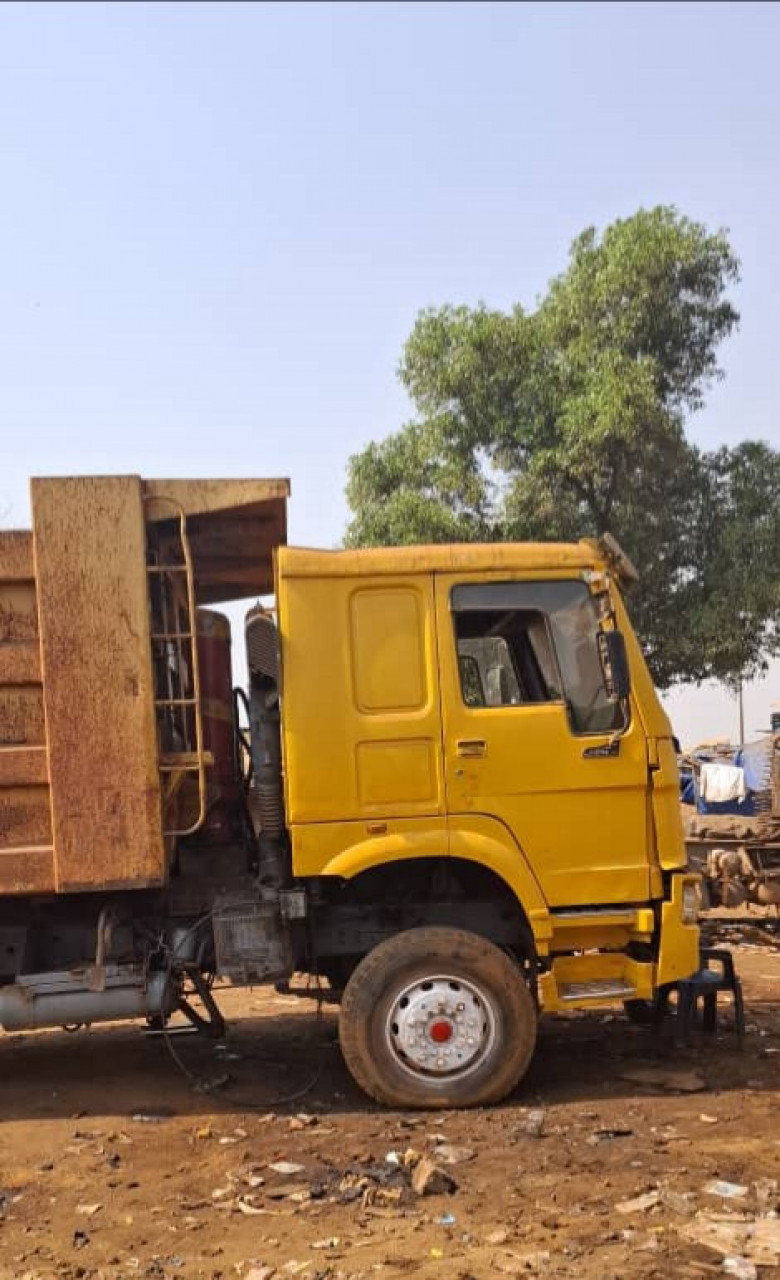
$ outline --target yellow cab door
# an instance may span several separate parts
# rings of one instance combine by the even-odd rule
[[[634,706],[625,729],[625,710],[608,700],[596,640],[598,628],[596,603],[583,577],[499,580],[484,574],[436,575],[436,599],[448,820],[454,832],[460,815],[483,815],[504,825],[527,858],[552,908],[647,901],[650,890],[648,843],[648,763],[645,736]],[[617,728],[626,730],[615,742]]]

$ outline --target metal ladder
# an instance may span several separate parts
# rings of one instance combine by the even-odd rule
[[[153,501],[167,503],[174,509],[179,526],[179,538],[182,560],[172,563],[147,563],[155,682],[161,667],[155,660],[154,644],[164,645],[165,696],[155,696],[154,705],[159,735],[166,722],[173,740],[179,722],[182,729],[180,736],[188,746],[185,750],[162,750],[162,742],[158,747],[158,766],[162,781],[163,807],[173,796],[187,774],[196,774],[198,782],[198,808],[196,821],[185,827],[163,828],[164,837],[178,837],[192,834],[200,828],[206,816],[206,769],[210,755],[204,750],[196,624],[196,609],[192,555],[187,533],[185,512],[178,502],[166,496],[155,494]],[[155,596],[159,604],[159,620],[155,618]]]

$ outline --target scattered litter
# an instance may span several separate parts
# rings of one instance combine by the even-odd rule
[[[451,1227],[456,1225],[457,1219],[452,1213],[446,1213],[435,1219],[436,1225]]]
[[[90,1241],[89,1235],[84,1230],[75,1230],[73,1236],[73,1246],[78,1249],[86,1247]]]
[[[620,1078],[633,1083],[662,1088],[673,1092],[692,1093],[706,1090],[708,1086],[704,1075],[696,1069],[684,1070],[670,1068],[647,1066],[628,1067],[620,1073]]]
[[[546,1117],[544,1109],[531,1109],[520,1127],[529,1136],[536,1138],[542,1138],[544,1130]]]
[[[273,1172],[283,1176],[291,1176],[300,1174],[305,1171],[305,1166],[294,1162],[286,1161],[279,1161],[268,1165]]]
[[[704,1190],[705,1194],[730,1199],[744,1199],[748,1193],[748,1187],[743,1185],[737,1184],[722,1180],[713,1180],[705,1185]]]
[[[336,1236],[332,1236],[318,1241],[312,1242],[310,1248],[314,1250],[333,1249],[337,1248],[340,1243],[340,1237]]]
[[[778,1194],[778,1184],[777,1179],[763,1177],[755,1180],[753,1184],[756,1195],[756,1199],[759,1209],[764,1211],[775,1208]]]
[[[305,1113],[299,1113],[295,1116],[290,1118],[289,1123],[289,1129],[295,1131],[315,1126],[318,1122],[318,1117]]]
[[[153,1124],[160,1123],[176,1115],[176,1111],[174,1107],[166,1105],[157,1105],[146,1110],[140,1110],[132,1114],[132,1120],[138,1123],[149,1123]]]
[[[223,1040],[216,1044],[213,1051],[216,1057],[226,1061],[237,1061],[242,1060],[243,1055],[230,1048]]]
[[[394,1150],[390,1150],[385,1156],[385,1163],[399,1167],[400,1167],[402,1160],[400,1154]]]
[[[696,1211],[695,1197],[690,1193],[680,1193],[667,1188],[660,1188],[660,1202],[666,1207],[683,1216],[692,1216]]]
[[[249,1271],[244,1274],[243,1280],[272,1280],[276,1273],[275,1267],[266,1265],[252,1266]]]
[[[694,1220],[680,1225],[677,1229],[685,1237],[718,1253],[725,1257],[742,1259],[757,1266],[777,1266],[780,1261],[780,1218],[764,1217],[755,1220],[737,1221],[731,1220],[719,1221],[699,1213]]]
[[[267,1188],[265,1193],[267,1197],[273,1200],[277,1200],[292,1199],[297,1196],[305,1195],[307,1197],[311,1196],[307,1184],[292,1183],[281,1187],[280,1186]]]
[[[615,1205],[615,1209],[622,1214],[631,1214],[637,1212],[644,1212],[650,1209],[659,1203],[661,1196],[659,1190],[654,1190],[625,1201],[619,1202]]]
[[[92,1204],[81,1203],[76,1205],[76,1213],[85,1216],[91,1217],[98,1213],[102,1207],[102,1202],[90,1203]]]
[[[705,1113],[700,1113],[699,1118],[700,1122],[707,1124],[714,1124],[718,1123],[718,1117]]]
[[[433,1246],[430,1250],[430,1256],[436,1259],[440,1259],[444,1257],[444,1252],[441,1248]]]
[[[435,1154],[437,1161],[447,1165],[453,1165],[470,1161],[476,1158],[477,1152],[472,1148],[454,1145],[447,1143],[441,1143],[436,1148]]]
[[[641,1253],[656,1252],[660,1247],[660,1239],[658,1234],[651,1234],[642,1242],[635,1246],[636,1252]],[[661,1232],[664,1228],[655,1228],[655,1232]]]
[[[619,1127],[605,1128],[596,1129],[586,1140],[587,1145],[597,1145],[603,1142],[633,1136],[633,1130],[629,1128]]]
[[[723,1259],[722,1269],[725,1274],[735,1277],[739,1280],[757,1280],[758,1273],[755,1264],[750,1261],[746,1258],[739,1256],[728,1256]]]
[[[521,1275],[529,1273],[535,1273],[546,1268],[550,1260],[550,1252],[541,1250],[521,1253],[509,1253],[496,1257],[493,1261],[494,1268],[505,1274],[514,1275]]]
[[[457,1182],[451,1174],[428,1157],[423,1157],[413,1170],[411,1179],[412,1187],[416,1194],[420,1196],[436,1194],[451,1193],[457,1189]]]
[[[239,1197],[236,1202],[237,1207],[240,1212],[248,1216],[259,1216],[268,1212],[264,1207],[255,1205],[248,1197]]]

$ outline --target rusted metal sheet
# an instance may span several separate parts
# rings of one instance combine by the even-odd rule
[[[56,889],[52,851],[50,847],[17,847],[9,850],[0,849],[0,885],[3,895],[21,895],[53,893]]]
[[[45,745],[37,746],[0,746],[0,788],[44,785],[48,784],[48,763]]]
[[[45,722],[42,687],[38,686],[22,686],[4,687],[0,686],[0,746],[41,745],[45,743]]]
[[[32,484],[34,547],[50,777],[56,884],[58,892],[162,884],[165,876],[148,605],[142,485],[137,476],[34,480]]]
[[[25,532],[3,530],[0,534],[0,894],[44,893],[53,890],[54,880],[49,789],[33,559],[32,534]]]
[[[51,846],[51,821],[48,786],[24,786],[4,788],[0,795],[0,850],[7,850],[25,846]]]
[[[38,640],[23,640],[0,642],[0,685],[20,685],[39,684],[41,680],[40,657]]]
[[[33,558],[33,545],[32,532],[25,530],[0,530],[0,578],[4,582],[32,581],[34,577]]]
[[[170,478],[166,479],[144,479],[143,484],[149,520],[166,519],[170,513],[167,503],[155,506],[155,499],[160,497],[173,499],[184,511],[187,517],[216,512],[224,512],[277,501],[285,502],[290,493],[290,482],[287,478],[267,479],[245,478],[233,479]]]
[[[165,882],[166,854],[162,832],[160,768],[170,788],[176,781],[167,756],[158,757],[147,566],[147,531],[156,549],[180,547],[180,517],[185,516],[197,604],[264,594],[273,590],[273,553],[286,539],[287,480],[143,480],[139,477],[49,478],[32,482],[34,531],[0,531],[0,895],[144,887]],[[184,758],[178,750],[174,763],[180,767]]]
[[[171,502],[184,512],[194,565],[196,593],[199,605],[266,594],[273,591],[273,552],[286,542],[286,501],[291,489],[287,479],[187,480],[154,480],[143,481],[146,519],[163,526],[171,520]]]
[[[0,644],[8,644],[33,640],[37,641],[38,634],[36,593],[32,576],[29,581],[7,578],[5,574],[5,535],[0,532]]]

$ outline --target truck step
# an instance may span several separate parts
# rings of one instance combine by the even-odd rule
[[[588,982],[572,982],[559,985],[559,999],[563,1002],[571,1002],[591,999],[595,1000],[626,999],[637,998],[637,992],[635,987],[620,980],[601,980]]]

